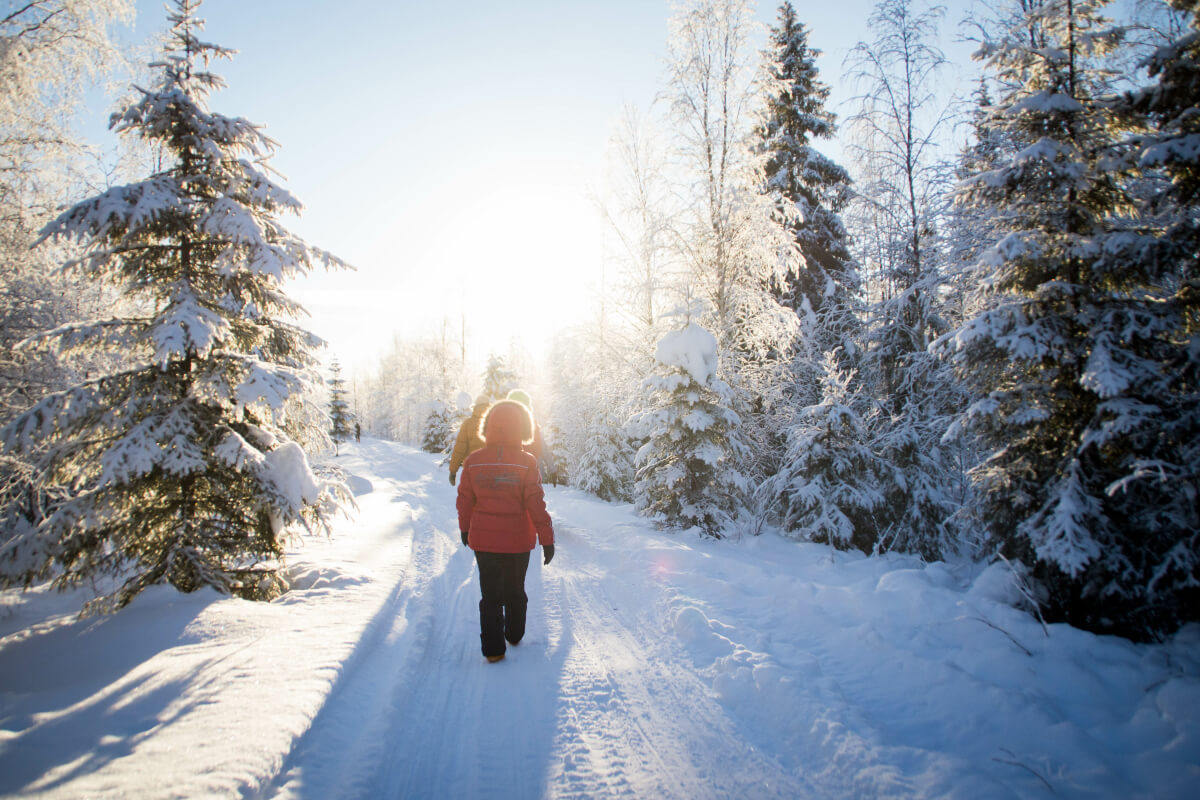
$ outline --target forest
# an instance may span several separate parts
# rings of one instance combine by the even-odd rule
[[[300,208],[266,165],[277,145],[254,124],[210,110],[207,98],[223,85],[209,63],[230,54],[200,38],[197,0],[173,0],[166,50],[112,126],[131,143],[120,164],[99,166],[65,124],[86,83],[129,56],[113,40],[110,27],[133,14],[130,0],[31,0],[0,19],[0,573],[6,585],[109,583],[88,611],[116,610],[154,583],[269,599],[285,589],[277,567],[289,534],[321,531],[349,498],[329,458],[358,422],[363,434],[447,452],[474,399],[527,388],[551,453],[542,478],[632,506],[663,528],[725,539],[770,534],[870,553],[908,552],[928,561],[1006,562],[1019,582],[1028,608],[1042,619],[1146,642],[1169,636],[1200,610],[1200,211],[1200,25],[1196,0],[1001,0],[962,19],[914,0],[879,0],[845,66],[854,108],[838,117],[816,63],[822,48],[790,1],[762,31],[747,0],[687,0],[674,5],[660,99],[647,109],[627,108],[613,143],[614,178],[600,207],[608,228],[606,282],[585,322],[556,336],[543,364],[520,352],[493,352],[480,372],[450,323],[418,340],[398,341],[373,373],[349,388],[335,356],[326,364],[286,285],[297,276],[347,265],[292,234],[279,218]],[[972,38],[980,77],[970,98],[945,95],[943,43],[952,26]]]

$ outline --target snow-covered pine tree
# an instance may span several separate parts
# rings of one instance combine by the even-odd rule
[[[778,24],[770,30],[770,47],[764,55],[765,75],[761,81],[765,95],[763,118],[756,129],[765,159],[766,190],[779,207],[781,220],[798,245],[800,257],[775,287],[783,302],[802,318],[800,356],[809,362],[796,367],[797,384],[809,393],[792,400],[803,407],[817,402],[823,354],[835,351],[854,364],[861,334],[861,283],[857,265],[849,250],[849,238],[839,215],[851,196],[851,178],[844,168],[815,149],[813,140],[834,138],[836,117],[826,106],[830,90],[820,79],[815,62],[822,52],[808,45],[809,31],[798,19],[790,1],[780,5]]]
[[[68,390],[48,396],[6,426],[1,435],[7,450],[35,454],[42,485],[64,487],[71,494],[34,530],[5,544],[25,583],[50,575],[60,588],[102,577],[115,577],[120,585],[88,605],[91,610],[121,607],[148,586],[166,582],[185,592],[208,586],[253,599],[270,596],[280,584],[274,570],[290,525],[325,525],[338,504],[338,488],[315,478],[284,413],[319,382],[312,350],[319,341],[290,322],[302,309],[283,292],[284,281],[318,266],[343,267],[342,261],[291,236],[274,217],[301,208],[295,199],[265,175],[265,163],[276,146],[251,123],[208,111],[206,98],[223,83],[205,69],[212,58],[229,56],[232,52],[200,40],[196,0],[175,0],[160,83],[112,118],[112,126],[123,135],[140,136],[160,149],[162,169],[141,181],[113,188],[74,206],[44,228],[42,240],[66,237],[85,242],[85,255],[65,266],[99,281],[118,284],[145,309],[145,314],[59,328],[44,335],[42,342],[64,353],[114,352],[123,356],[121,369],[93,375]]]
[[[518,377],[510,368],[506,359],[502,356],[490,354],[483,377],[484,384],[482,394],[493,402],[505,398],[508,392],[518,386],[519,382]]]
[[[657,371],[642,383],[649,395],[645,409],[635,423],[648,440],[636,454],[635,504],[640,512],[664,526],[682,528],[699,527],[708,535],[717,538],[731,531],[744,508],[749,484],[738,468],[748,449],[740,434],[741,419],[731,408],[732,390],[716,376],[718,352],[715,336],[692,322],[682,329],[670,332],[661,339],[656,350]]]
[[[345,382],[341,375],[342,371],[339,360],[334,358],[330,365],[330,375],[328,379],[329,405],[330,435],[335,443],[335,452],[337,443],[349,440],[353,434],[353,422],[346,396]]]
[[[784,530],[811,541],[830,544],[841,549],[856,548],[868,554],[876,550],[878,519],[886,499],[878,487],[894,483],[893,468],[873,452],[870,445],[870,406],[852,372],[841,367],[838,353],[827,353],[822,367],[820,402],[802,411],[796,425],[791,430],[785,468],[768,480],[767,491],[779,500],[780,524]]]
[[[428,414],[425,420],[421,443],[421,449],[426,452],[435,454],[448,452],[453,446],[458,426],[465,420],[466,416],[455,409],[440,401],[433,401]]]
[[[1152,83],[1121,97],[1112,105],[1137,130],[1119,148],[1128,172],[1144,187],[1134,187],[1145,200],[1141,215],[1123,236],[1110,236],[1095,269],[1110,288],[1101,316],[1092,325],[1096,344],[1085,377],[1100,399],[1092,445],[1105,454],[1113,481],[1106,489],[1109,513],[1122,537],[1125,563],[1116,595],[1125,595],[1125,626],[1160,635],[1200,618],[1200,407],[1200,212],[1200,4],[1195,0],[1175,0],[1171,5],[1185,25],[1174,40],[1157,49],[1146,63]]]
[[[1123,128],[1111,103],[1096,100],[1107,88],[1102,58],[1119,40],[1092,0],[1053,0],[1024,10],[979,50],[1005,91],[991,120],[1020,150],[966,182],[965,201],[992,211],[1004,231],[979,265],[979,282],[987,293],[981,312],[941,343],[978,398],[961,417],[962,426],[979,434],[992,452],[976,470],[979,512],[1006,553],[1030,566],[1046,618],[1141,639],[1158,635],[1196,614],[1196,499],[1195,311],[1163,312],[1162,297],[1182,287],[1179,264],[1155,263],[1153,238],[1130,230],[1132,208],[1112,153]],[[1183,268],[1194,270],[1194,250]]]
[[[588,422],[581,449],[577,455],[571,471],[570,478],[571,484],[604,500],[617,501],[629,501],[632,496],[631,478],[634,473],[634,459],[636,454],[624,425],[613,420],[609,412],[601,411],[597,416]]]

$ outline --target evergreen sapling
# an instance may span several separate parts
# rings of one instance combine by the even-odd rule
[[[658,371],[642,382],[649,395],[647,409],[638,416],[635,425],[648,439],[636,454],[637,472],[634,500],[639,511],[664,526],[682,528],[697,527],[716,539],[729,532],[745,510],[748,483],[737,467],[748,451],[739,431],[741,420],[731,408],[732,390],[716,377],[717,347],[715,336],[693,323],[683,329],[666,334],[657,345],[656,356]]]

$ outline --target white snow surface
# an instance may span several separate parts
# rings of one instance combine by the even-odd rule
[[[435,457],[392,443],[364,439],[336,460],[352,474],[358,516],[336,523],[331,537],[305,539],[289,557],[293,590],[270,604],[155,587],[115,616],[76,621],[81,595],[8,591],[0,594],[0,794],[7,797],[548,798],[1191,798],[1200,784],[1200,625],[1186,628],[1166,645],[1137,645],[1038,621],[1004,603],[1017,595],[1003,567],[972,572],[900,557],[867,558],[771,535],[722,542],[655,530],[627,505],[609,504],[571,489],[546,489],[558,546],[551,566],[532,558],[527,581],[530,609],[527,637],[497,665],[479,654],[477,573],[472,555],[459,543],[452,492]]]
[[[695,323],[689,323],[684,329],[668,332],[659,340],[656,350],[656,359],[664,365],[679,367],[689,374],[697,383],[707,386],[717,370],[717,346],[715,337],[709,332]]]

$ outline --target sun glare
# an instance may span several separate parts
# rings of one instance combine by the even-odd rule
[[[573,175],[547,176],[543,174],[519,175],[510,169],[478,180],[474,191],[465,197],[444,186],[429,192],[420,207],[393,210],[389,223],[375,227],[370,238],[355,237],[349,240],[356,272],[314,276],[297,286],[297,297],[322,325],[315,332],[329,341],[331,351],[345,362],[370,371],[395,339],[440,338],[444,329],[456,341],[465,326],[469,359],[484,360],[489,353],[505,354],[514,343],[537,358],[545,354],[558,331],[590,319],[600,272],[600,220],[589,198],[584,180]]]
[[[465,317],[469,348],[480,358],[491,352],[504,352],[514,339],[535,355],[545,351],[557,330],[585,319],[590,313],[590,289],[599,273],[599,224],[582,188],[562,182],[508,180],[492,182],[489,189],[467,200],[441,206],[441,212],[424,231],[414,231],[416,245],[401,252],[402,261],[388,278],[394,288],[387,293],[403,298],[411,323],[402,326],[404,335],[420,335],[422,331],[439,331],[445,319],[458,328]]]

